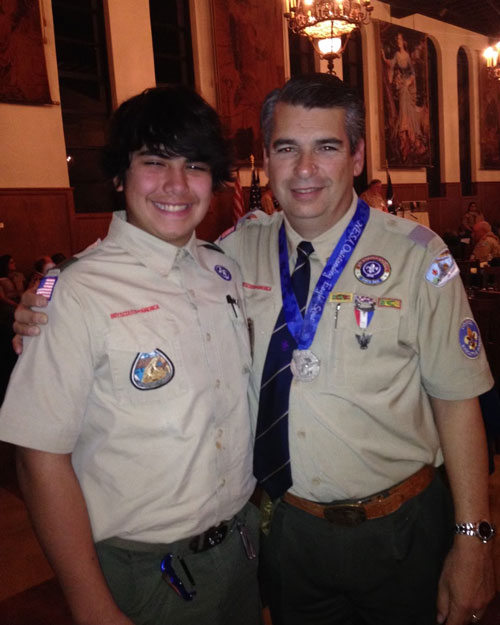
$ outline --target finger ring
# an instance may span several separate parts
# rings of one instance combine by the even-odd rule
[[[471,621],[473,623],[478,623],[480,620],[480,616],[479,618],[476,614],[472,614]]]

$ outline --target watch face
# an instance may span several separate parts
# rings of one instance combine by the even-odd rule
[[[490,540],[493,536],[495,532],[492,525],[486,521],[481,521],[478,525],[477,532],[479,536],[482,540],[486,542]]]

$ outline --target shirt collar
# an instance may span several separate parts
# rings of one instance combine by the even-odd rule
[[[358,196],[353,189],[353,199],[348,209],[341,219],[329,229],[313,239],[311,242],[314,248],[313,257],[317,257],[323,265],[325,265],[339,239],[354,215],[357,206]],[[303,239],[291,226],[284,214],[284,219],[286,226],[288,249],[290,258],[294,257],[297,246]]]
[[[170,244],[127,222],[125,211],[118,211],[113,213],[112,219],[109,229],[108,238],[119,245],[145,266],[162,275],[168,275],[172,268],[176,263],[189,256],[199,264],[199,253],[197,247],[197,240],[194,233],[185,246],[181,247]]]

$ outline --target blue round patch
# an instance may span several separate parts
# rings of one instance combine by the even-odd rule
[[[226,268],[220,265],[216,265],[214,268],[217,274],[222,278],[227,281],[230,281],[232,278],[230,271]]]
[[[389,262],[385,259],[379,256],[372,255],[360,259],[356,264],[354,268],[354,273],[357,279],[361,282],[368,285],[374,285],[384,282],[390,276],[391,268]]]
[[[475,321],[470,318],[466,318],[462,323],[459,330],[459,338],[460,346],[464,354],[469,358],[477,358],[479,355],[481,347],[481,343],[479,329]]]

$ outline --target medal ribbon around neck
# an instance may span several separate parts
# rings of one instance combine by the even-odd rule
[[[279,233],[279,252],[281,287],[284,313],[288,328],[296,343],[299,350],[308,349],[312,344],[324,307],[329,295],[348,262],[361,236],[368,221],[370,209],[364,201],[358,199],[356,211],[343,233],[328,260],[322,272],[314,289],[309,305],[303,319],[300,312],[292,285],[290,274],[285,228],[283,221]]]

